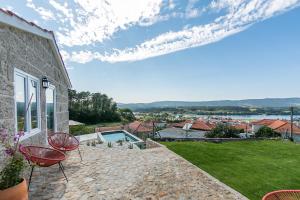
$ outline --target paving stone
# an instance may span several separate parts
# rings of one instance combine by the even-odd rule
[[[244,200],[246,198],[237,192],[213,178],[200,169],[163,147],[143,150],[136,148],[132,149],[128,149],[127,145],[119,146],[115,146],[109,149],[105,143],[96,147],[81,145],[80,148],[83,155],[83,161],[81,162],[76,151],[70,153],[68,159],[64,162],[65,172],[69,178],[68,184],[57,167],[41,168],[39,173],[33,176],[30,194],[30,199],[61,199],[65,200],[82,199],[99,199],[103,200],[118,199],[122,200],[159,199],[185,199],[183,200],[193,199],[217,200],[228,199]]]

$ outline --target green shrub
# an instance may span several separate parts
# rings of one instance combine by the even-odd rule
[[[0,180],[0,188],[1,190],[14,186],[22,181],[22,179],[20,175],[22,171],[25,167],[25,163],[23,158],[20,154],[20,156],[17,156],[10,158],[10,160],[9,164],[4,167],[0,174],[1,179]]]
[[[255,133],[255,137],[278,137],[282,136],[280,134],[276,132],[272,129],[271,128],[266,126],[262,126],[262,127],[258,129],[259,130]]]
[[[237,129],[228,125],[224,124],[218,124],[215,128],[205,134],[205,137],[210,138],[239,138],[239,136],[240,130]]]
[[[113,146],[112,142],[108,142],[108,144],[107,144],[109,148],[112,148]]]
[[[75,126],[70,126],[69,129],[70,133],[75,136],[77,135],[81,135],[93,133],[95,132],[95,129],[92,127],[90,127],[86,125],[73,125]]]

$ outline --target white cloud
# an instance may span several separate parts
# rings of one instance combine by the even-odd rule
[[[47,20],[56,19],[57,27],[56,34],[60,48],[69,49],[69,53],[62,50],[64,60],[81,63],[85,63],[95,60],[114,63],[115,62],[132,61],[141,60],[174,52],[215,42],[246,29],[253,24],[260,21],[294,8],[300,4],[300,0],[214,0],[206,6],[199,7],[200,0],[188,0],[185,7],[181,8],[177,0],[175,5],[174,0],[130,0],[126,1],[114,0],[74,0],[71,5],[57,0],[49,0],[48,2],[54,11],[48,10],[33,3],[33,0],[27,0],[27,6],[31,8],[40,14],[42,18]],[[135,26],[150,26],[158,22],[166,21],[175,18],[187,20],[204,15],[207,12],[213,12],[223,15],[201,25],[189,26],[182,25],[182,29],[178,31],[174,31],[164,32],[135,46],[127,47],[123,49],[107,49],[107,52],[98,52],[95,50],[85,50],[85,46],[89,49],[94,49],[100,44],[104,46],[107,39],[112,39],[115,33],[121,30],[123,31]],[[81,49],[80,51],[76,51],[71,48]]]
[[[53,0],[50,0],[50,4],[58,11],[62,12],[63,16],[61,19],[64,22],[68,22],[70,26],[67,31],[57,33],[59,43],[67,46],[84,45],[88,45],[97,42],[102,42],[106,39],[109,39],[117,31],[126,29],[131,26],[138,24],[148,25],[146,23],[152,24],[154,20],[157,20],[157,17],[160,11],[161,5],[163,0],[143,0],[145,1],[137,0],[124,1],[116,0],[105,1],[93,0],[75,0],[75,5],[76,9],[73,15],[70,9],[67,8],[67,5],[62,5]]]
[[[85,63],[95,59],[102,61],[111,62],[135,61],[166,54],[193,47],[197,47],[218,41],[226,37],[242,31],[258,21],[264,20],[282,12],[300,5],[300,0],[271,0],[267,1],[255,0],[245,2],[241,0],[237,3],[230,3],[233,1],[227,0],[215,1],[214,6],[223,9],[225,8],[229,10],[227,14],[216,19],[214,22],[198,26],[195,26],[181,30],[182,31],[164,33],[150,40],[144,42],[131,48],[126,48],[122,50],[114,50],[111,54],[106,53],[102,54],[98,52],[85,51],[73,52],[69,59],[75,62]]]
[[[170,4],[168,6],[170,10],[173,10],[174,9],[176,5],[175,6],[174,0],[169,0],[168,4]]]
[[[186,18],[194,18],[199,16],[200,14],[200,10],[199,8],[195,8],[195,4],[199,1],[197,0],[189,0],[186,8],[185,14]]]
[[[69,4],[65,3],[63,5],[54,0],[50,0],[49,3],[51,5],[58,11],[59,11],[64,14],[65,17],[69,18],[73,18],[72,10],[70,9],[68,9],[68,5]]]
[[[42,7],[39,7],[34,4],[33,4],[32,0],[27,0],[26,6],[33,9],[35,11],[43,18],[41,19],[48,20],[54,20],[55,18],[53,12],[52,12],[49,10]]]

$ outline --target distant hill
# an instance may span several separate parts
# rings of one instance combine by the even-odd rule
[[[234,100],[229,100],[207,101],[199,101],[195,102],[183,101],[160,101],[149,103],[130,103],[126,104],[122,103],[118,103],[118,107],[121,108],[129,108],[135,111],[140,110],[155,108],[168,108],[185,107],[189,107],[212,106],[229,106],[252,107],[283,107],[296,106],[300,106],[300,98],[267,98],[263,99],[256,99]]]

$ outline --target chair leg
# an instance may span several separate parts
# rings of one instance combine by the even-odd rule
[[[57,163],[59,164],[60,169],[62,172],[67,182],[68,182],[68,180],[64,172],[61,162]]]
[[[30,188],[30,185],[31,181],[34,168],[33,164],[31,170],[31,171],[29,179],[28,188],[28,192]]]
[[[64,171],[65,169],[62,163],[60,161],[60,166],[61,166]]]
[[[79,155],[82,162],[82,158],[81,153],[79,147],[77,148],[79,153]]]

